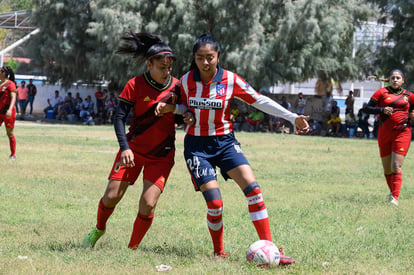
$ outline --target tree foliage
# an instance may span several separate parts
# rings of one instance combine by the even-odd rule
[[[377,4],[383,16],[379,21],[383,23],[390,21],[394,23],[393,29],[389,32],[386,45],[379,50],[377,54],[377,63],[382,69],[382,74],[387,76],[390,71],[395,68],[401,69],[405,72],[406,78],[406,82],[414,82],[414,54],[413,50],[414,44],[414,0],[372,0],[370,1]]]
[[[255,86],[270,85],[276,82],[290,82],[303,81],[316,76],[341,80],[355,78],[358,70],[352,57],[352,37],[355,25],[360,20],[365,20],[370,14],[370,10],[363,0],[309,0],[299,1],[277,0],[247,0],[231,1],[209,0],[155,0],[151,1],[123,0],[61,0],[49,1],[36,0],[37,7],[34,18],[42,31],[31,44],[34,50],[33,57],[53,81],[60,79],[66,84],[78,80],[104,79],[121,86],[132,76],[142,72],[144,68],[131,59],[115,53],[120,41],[120,36],[127,31],[141,32],[145,31],[157,34],[172,47],[177,57],[173,71],[174,75],[179,76],[187,70],[192,59],[192,45],[196,37],[204,33],[211,33],[222,45],[220,61],[223,66],[236,72]]]

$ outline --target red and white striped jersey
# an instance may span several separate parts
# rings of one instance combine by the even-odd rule
[[[185,130],[188,134],[196,136],[206,136],[225,135],[233,132],[233,126],[230,117],[230,102],[234,97],[247,103],[265,112],[294,122],[297,115],[290,112],[274,101],[260,94],[248,84],[248,83],[235,73],[226,70],[218,66],[218,70],[216,75],[210,83],[205,83],[201,80],[199,72],[197,68],[186,73],[181,79],[181,103],[185,105],[195,116],[196,121],[194,125],[190,126],[187,125]]]

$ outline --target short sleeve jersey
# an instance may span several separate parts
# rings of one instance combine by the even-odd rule
[[[196,121],[194,125],[186,126],[186,132],[191,135],[198,136],[206,136],[225,135],[233,132],[233,125],[231,121],[231,116],[230,103],[231,99],[235,97],[251,105],[256,102],[261,95],[256,91],[244,80],[236,74],[218,66],[218,70],[216,76],[208,83],[204,83],[201,79],[200,74],[197,68],[188,72],[182,76],[180,85],[181,91],[181,101],[195,116]]]
[[[158,117],[154,113],[157,102],[163,102],[172,103],[175,85],[178,83],[178,79],[171,77],[166,84],[161,87],[154,82],[149,76],[147,72],[142,75],[130,79],[119,96],[119,100],[132,106],[132,114],[131,123],[127,135],[129,143],[131,149],[138,153],[147,157],[161,157],[164,149],[168,147],[174,148],[175,134],[175,115],[171,112]]]
[[[10,105],[11,101],[11,93],[16,93],[17,95],[17,91],[16,86],[14,82],[10,80],[9,80],[4,83],[0,85],[0,114],[5,114]]]
[[[394,110],[391,116],[380,116],[380,127],[388,127],[392,129],[395,129],[409,125],[408,121],[409,119],[409,111],[410,105],[414,105],[414,96],[411,92],[401,89],[401,92],[397,94],[393,93],[387,86],[376,91],[371,98],[373,100],[376,102],[378,107],[392,107]]]

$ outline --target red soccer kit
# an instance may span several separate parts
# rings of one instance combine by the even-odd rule
[[[17,90],[14,82],[10,80],[9,80],[0,85],[0,127],[4,121],[7,128],[14,128],[14,126],[16,118],[16,110],[14,106],[13,107],[12,114],[10,117],[6,117],[6,113],[10,105],[11,101],[11,93],[16,93],[16,98],[17,96]]]
[[[391,116],[380,115],[378,135],[378,141],[380,152],[380,156],[383,157],[387,156],[394,152],[405,156],[407,154],[411,141],[411,129],[409,121],[409,111],[410,105],[414,104],[414,95],[410,92],[403,89],[398,93],[393,93],[389,86],[376,91],[371,98],[376,102],[378,107],[391,107],[394,109]]]
[[[174,162],[175,146],[174,148],[175,136],[175,115],[171,112],[159,117],[155,116],[154,110],[158,102],[163,102],[172,103],[174,89],[178,81],[176,78],[171,77],[168,83],[162,87],[153,82],[147,73],[143,74],[129,80],[119,97],[119,100],[132,106],[132,114],[131,123],[127,135],[129,147],[134,153],[135,163],[136,167],[128,168],[119,165],[121,151],[118,154],[109,178],[134,183],[143,167],[144,167],[144,178],[159,186],[162,191]]]

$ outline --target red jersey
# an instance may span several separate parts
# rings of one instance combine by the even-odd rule
[[[11,93],[16,93],[17,96],[17,90],[14,82],[10,80],[7,80],[7,81],[1,84],[0,87],[0,114],[5,114],[7,111],[10,105],[11,101]]]
[[[400,129],[409,126],[409,111],[410,105],[414,105],[414,96],[411,92],[401,89],[399,93],[392,92],[391,87],[385,87],[376,91],[371,98],[376,102],[378,107],[391,107],[394,109],[391,116],[380,115],[380,127],[384,126],[391,129]]]
[[[233,126],[230,117],[230,101],[234,96],[249,104],[253,104],[260,95],[245,81],[236,74],[218,66],[218,70],[216,75],[213,80],[206,84],[202,82],[198,70],[196,69],[186,73],[181,79],[181,97],[182,103],[188,107],[195,115],[196,123],[191,126],[186,126],[186,130],[188,134],[198,136],[209,136],[230,134],[233,130]]]
[[[159,117],[155,115],[154,111],[158,102],[163,102],[174,103],[173,91],[178,81],[176,78],[171,77],[169,81],[166,85],[157,85],[150,77],[148,73],[130,79],[118,99],[132,106],[132,115],[131,122],[127,136],[130,148],[134,151],[145,156],[158,158],[166,156],[174,147],[175,135],[175,115],[171,112]]]

